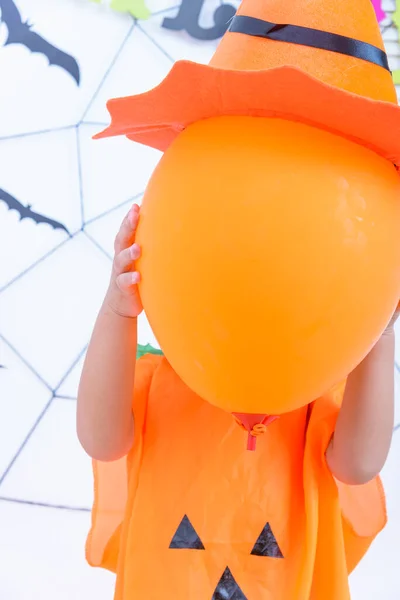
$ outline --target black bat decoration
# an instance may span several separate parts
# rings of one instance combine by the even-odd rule
[[[33,53],[41,53],[47,57],[50,65],[54,64],[62,68],[72,76],[79,86],[80,80],[80,68],[75,58],[50,43],[38,34],[31,30],[32,26],[29,22],[23,22],[19,11],[13,0],[0,0],[1,17],[1,21],[6,24],[8,31],[8,36],[5,45],[18,44],[23,45]]]
[[[42,224],[44,223],[50,225],[54,229],[61,229],[65,231],[69,236],[70,234],[67,228],[61,223],[31,210],[31,205],[26,206],[21,203],[14,197],[8,193],[4,190],[0,188],[0,200],[4,201],[8,207],[9,210],[16,210],[20,216],[20,220],[27,219],[31,219],[37,224]]]

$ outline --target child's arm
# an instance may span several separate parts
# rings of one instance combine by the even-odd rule
[[[132,448],[134,428],[132,408],[137,342],[137,317],[142,309],[137,287],[139,275],[131,270],[134,262],[139,256],[141,250],[134,242],[139,213],[138,207],[134,206],[123,222],[115,243],[115,255],[110,286],[98,316],[89,346],[79,386],[77,409],[77,433],[82,446],[91,457],[103,461],[115,460],[125,455]]]
[[[355,485],[367,483],[380,472],[386,460],[390,446],[394,421],[394,377],[395,343],[394,324],[398,314],[397,312],[388,327],[376,345],[358,367],[349,375],[342,405],[338,418],[334,435],[326,453],[327,463],[333,475],[344,483]]]

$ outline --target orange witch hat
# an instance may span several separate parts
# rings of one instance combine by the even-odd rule
[[[124,135],[135,141],[164,151],[181,131],[198,120],[225,115],[243,115],[259,117],[277,117],[306,123],[345,137],[370,148],[395,164],[400,164],[400,112],[386,54],[371,0],[289,0],[244,0],[208,66],[179,60],[159,86],[144,94],[112,100],[107,104],[112,120],[111,125],[96,137]]]

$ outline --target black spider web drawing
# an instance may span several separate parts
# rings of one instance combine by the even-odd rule
[[[114,206],[91,219],[85,219],[85,202],[83,190],[83,172],[81,158],[81,146],[79,132],[80,126],[94,126],[100,128],[106,127],[108,123],[86,120],[87,115],[130,38],[137,28],[173,65],[174,59],[162,45],[148,33],[138,20],[127,15],[131,21],[131,25],[106,69],[79,120],[71,125],[0,137],[0,141],[14,139],[46,135],[51,133],[71,130],[75,132],[75,146],[78,171],[80,213],[81,221],[80,227],[74,232],[64,231],[65,238],[57,245],[9,280],[0,289],[0,294],[4,293],[7,289],[53,255],[78,235],[83,234],[111,263],[112,257],[90,234],[87,230],[87,226],[124,207],[128,207],[143,196],[144,190]],[[69,397],[59,393],[61,386],[84,355],[88,345],[83,347],[55,386],[51,386],[13,344],[0,333],[0,341],[11,350],[14,354],[47,389],[50,397],[46,404],[5,469],[0,475],[0,487],[9,474],[24,449],[47,413],[55,399],[75,401],[75,397]],[[57,505],[0,496],[0,501],[13,502],[63,510],[90,512],[89,507],[82,507]],[[175,6],[152,13],[151,18],[179,9],[179,3]],[[389,24],[385,21],[381,24],[384,36],[395,27],[393,21]],[[400,375],[400,365],[396,362],[396,370]],[[236,6],[239,1],[231,0]],[[394,430],[400,429],[400,422]],[[400,49],[395,56],[399,57]]]
[[[81,145],[79,131],[81,126],[94,126],[100,128],[106,127],[108,123],[89,121],[86,117],[121,54],[136,28],[140,30],[173,65],[174,60],[168,53],[141,25],[137,19],[127,16],[132,21],[128,31],[122,40],[110,63],[107,67],[78,122],[70,125],[0,137],[0,141],[14,139],[39,136],[70,130],[75,131],[75,152],[78,170],[79,196],[81,219],[81,224],[78,230],[72,232],[64,231],[65,238],[57,245],[9,280],[0,289],[0,294],[4,293],[7,289],[46,260],[80,234],[84,235],[111,263],[112,257],[90,234],[86,229],[88,225],[140,199],[144,191],[130,197],[91,219],[85,219],[85,206],[83,188],[83,172],[81,160]],[[25,359],[22,352],[0,333],[0,342],[10,349],[13,353],[44,386],[48,389],[50,398],[28,432],[8,465],[0,476],[0,487],[9,474],[24,449],[47,413],[55,399],[70,400],[76,399],[58,393],[60,388],[85,353],[88,345],[83,347],[55,386],[51,386],[41,375],[30,362]],[[18,499],[0,495],[0,501],[14,502],[64,510],[81,511],[90,511],[89,507],[82,507],[55,505],[39,502]],[[180,6],[176,6],[152,13],[151,18],[175,10]]]

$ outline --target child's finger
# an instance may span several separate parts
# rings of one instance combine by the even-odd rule
[[[136,286],[140,281],[140,273],[136,272],[129,272],[120,274],[116,279],[116,283],[120,290],[125,293],[134,292]]]
[[[133,205],[128,213],[122,223],[119,231],[116,237],[114,247],[116,253],[120,252],[124,249],[131,245],[134,240],[139,218],[139,209],[138,205]]]
[[[114,263],[114,269],[116,274],[124,273],[131,270],[132,264],[139,258],[141,254],[141,250],[139,244],[133,244],[133,245],[123,250],[115,256]]]

